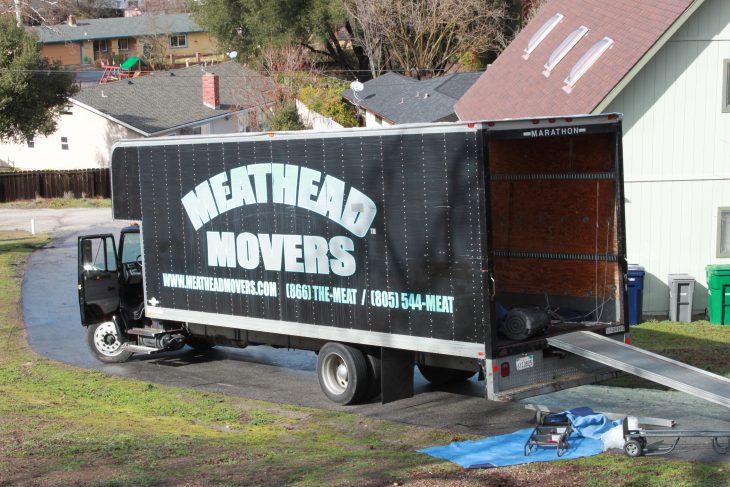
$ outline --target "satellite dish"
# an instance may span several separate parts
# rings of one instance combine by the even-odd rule
[[[350,84],[350,88],[352,91],[356,93],[362,91],[364,88],[364,84],[356,80]]]
[[[237,51],[230,51],[232,52],[228,53],[228,57],[231,59],[235,59],[237,57],[238,53]]]

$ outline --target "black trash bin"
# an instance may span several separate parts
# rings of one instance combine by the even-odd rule
[[[627,277],[628,283],[628,298],[629,320],[629,325],[636,325],[642,321],[643,311],[643,289],[644,285],[645,269],[641,265],[630,264],[628,267]]]

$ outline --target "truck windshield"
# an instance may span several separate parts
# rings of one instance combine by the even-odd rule
[[[128,263],[135,262],[141,254],[140,235],[139,233],[127,233],[123,235],[122,246],[122,255],[121,257],[122,263]]]

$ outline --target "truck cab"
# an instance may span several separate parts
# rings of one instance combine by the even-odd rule
[[[151,320],[145,316],[144,307],[143,272],[140,227],[136,223],[120,230],[118,248],[113,234],[86,235],[78,237],[78,287],[81,322],[87,331],[87,341],[91,350],[98,359],[105,362],[124,362],[135,352],[182,348],[186,339],[180,332],[182,327],[177,323],[164,323]]]

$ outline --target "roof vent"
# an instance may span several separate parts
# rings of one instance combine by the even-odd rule
[[[586,34],[590,30],[586,27],[582,25],[580,27],[567,36],[559,46],[553,51],[544,67],[543,75],[546,77],[550,76],[551,72],[570,51]]]
[[[608,50],[614,43],[613,38],[605,37],[593,45],[577,62],[571,70],[568,76],[564,81],[565,85],[562,89],[567,93],[571,93],[574,86],[581,77],[590,69],[606,50]]]
[[[523,58],[528,59],[530,55],[534,50],[547,36],[564,18],[563,14],[557,13],[546,22],[530,39],[527,46],[524,50]]]

